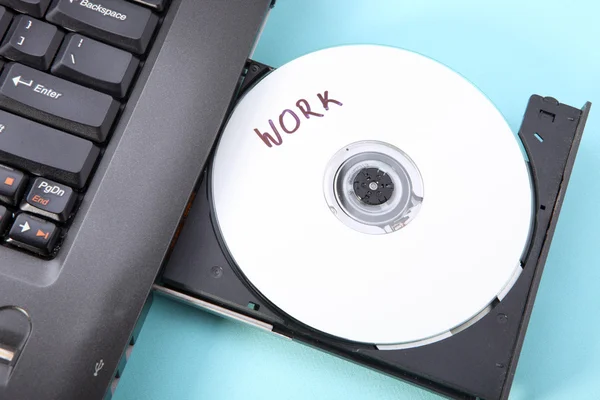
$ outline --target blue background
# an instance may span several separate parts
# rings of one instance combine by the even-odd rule
[[[552,96],[567,104],[580,107],[588,100],[595,102],[584,136],[542,281],[510,399],[535,399],[600,398],[600,318],[597,311],[600,304],[599,200],[600,194],[600,7],[599,1],[531,0],[491,2],[478,0],[364,1],[340,0],[279,0],[269,19],[254,56],[255,60],[278,66],[308,52],[340,44],[373,43],[398,46],[427,55],[453,68],[478,86],[498,107],[516,133],[529,95],[534,93]],[[434,399],[438,397],[396,380],[266,333],[157,297],[115,395],[114,400],[146,399],[276,400]]]

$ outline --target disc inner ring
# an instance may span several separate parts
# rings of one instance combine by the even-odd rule
[[[326,169],[324,180],[324,189],[325,199],[331,211],[344,224],[360,232],[370,234],[386,234],[399,230],[416,217],[423,201],[423,181],[420,173],[414,162],[403,152],[390,144],[378,141],[362,141],[350,144],[339,150],[331,159]],[[390,182],[387,188],[378,181]],[[368,172],[377,171],[372,178]],[[389,194],[389,198],[385,198],[385,194]],[[366,178],[359,175],[366,174]]]

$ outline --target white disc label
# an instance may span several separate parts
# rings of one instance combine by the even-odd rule
[[[297,59],[270,73],[239,101],[220,139],[211,168],[211,189],[215,219],[229,254],[251,284],[282,311],[314,329],[352,341],[382,345],[417,345],[420,341],[440,339],[484,310],[512,280],[529,237],[532,214],[532,195],[529,172],[518,143],[502,115],[484,95],[460,75],[433,60],[411,52],[383,46],[359,45],[325,49]]]

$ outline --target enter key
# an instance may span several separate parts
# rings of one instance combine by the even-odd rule
[[[17,63],[10,63],[4,68],[0,78],[0,108],[4,109],[37,121],[97,142],[105,141],[119,109],[120,104],[110,96]]]

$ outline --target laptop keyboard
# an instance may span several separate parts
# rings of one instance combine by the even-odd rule
[[[45,258],[55,256],[84,195],[87,185],[134,83],[138,71],[150,46],[166,4],[167,0],[0,0],[0,240],[3,246],[17,248]]]

